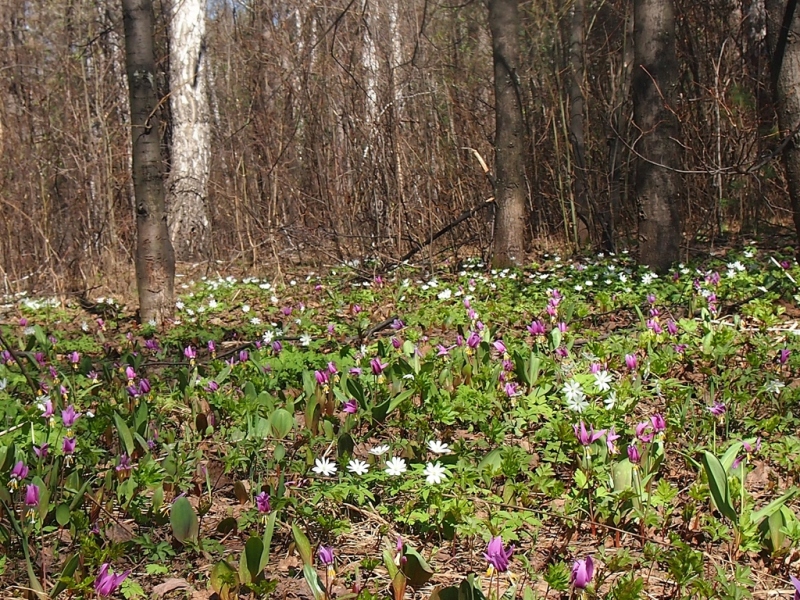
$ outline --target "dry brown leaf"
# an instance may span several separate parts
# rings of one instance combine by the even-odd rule
[[[191,584],[186,580],[182,578],[170,578],[158,585],[153,587],[152,594],[155,596],[161,597],[172,591],[188,589],[192,588]]]

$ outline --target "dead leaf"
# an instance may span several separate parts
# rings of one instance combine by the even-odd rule
[[[153,587],[152,594],[155,596],[161,597],[172,591],[177,590],[189,589],[192,588],[191,584],[186,580],[182,578],[170,578],[158,585]]]

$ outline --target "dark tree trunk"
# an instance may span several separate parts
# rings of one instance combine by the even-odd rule
[[[140,308],[140,319],[144,323],[153,321],[160,325],[172,312],[175,262],[173,249],[168,234],[163,181],[163,166],[160,144],[160,126],[157,107],[158,103],[153,45],[153,10],[151,0],[122,0],[126,53],[126,63],[130,102],[132,149],[132,167],[137,223],[136,274]]]
[[[800,120],[800,8],[797,0],[766,0],[768,41],[771,55],[772,84],[775,104],[777,111],[779,127],[784,136],[794,131],[793,137],[785,147],[782,156],[797,235],[796,256],[800,261],[800,135],[797,131]]]
[[[517,0],[489,0],[489,21],[492,37],[494,72],[496,129],[495,138],[495,196],[497,207],[495,222],[493,263],[497,268],[521,264],[524,259],[524,245],[526,214],[523,153],[524,149],[524,132],[520,91],[518,82],[517,69],[519,62],[519,46],[518,33],[519,21]]]
[[[585,71],[584,60],[584,22],[585,0],[574,0],[570,28],[568,53],[570,66],[569,95],[570,105],[569,135],[573,153],[573,192],[578,221],[576,225],[578,229],[578,243],[583,246],[589,241],[592,228],[587,182],[585,152],[583,84]]]
[[[634,110],[634,121],[639,138],[635,148],[640,157],[637,167],[636,190],[639,213],[640,262],[659,272],[665,272],[671,264],[679,260],[681,235],[680,200],[682,189],[682,176],[674,170],[680,167],[679,127],[673,109],[678,81],[678,66],[675,47],[675,16],[673,0],[634,0],[634,50],[635,54],[632,87]]]

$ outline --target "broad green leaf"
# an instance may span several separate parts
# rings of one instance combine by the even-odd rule
[[[113,417],[123,446],[129,457],[133,455],[135,449],[134,440],[130,430],[126,423],[119,414],[115,412]]]
[[[305,564],[303,571],[304,577],[315,599],[316,600],[324,600],[326,595],[322,584],[317,573],[311,564]]]
[[[293,415],[283,408],[279,408],[270,416],[270,424],[275,437],[282,439],[286,437],[292,429],[294,425],[294,419]]]
[[[487,454],[481,461],[478,466],[479,471],[489,470],[492,474],[497,473],[500,471],[502,463],[502,457],[499,449],[494,449]]]
[[[387,411],[387,415],[390,414],[397,408],[406,400],[412,396],[414,390],[406,390],[397,396],[391,399]]]
[[[408,579],[412,587],[418,588],[426,583],[433,576],[434,571],[420,554],[414,548],[407,548],[404,555],[406,561],[402,568],[402,572]]]
[[[262,539],[263,546],[263,550],[259,567],[260,572],[264,570],[269,562],[272,538],[273,536],[277,513],[276,511],[272,511],[268,519],[264,535]]]
[[[633,466],[629,459],[625,459],[618,462],[613,463],[611,467],[611,474],[614,490],[616,492],[620,492],[631,488],[632,484]]]
[[[56,510],[56,520],[60,526],[65,527],[70,521],[70,508],[68,504],[64,503],[59,504]]]
[[[723,455],[720,461],[724,468],[727,473],[731,470],[734,461],[739,454],[743,447],[742,441],[736,441],[729,447]]]
[[[731,502],[727,478],[727,472],[717,457],[708,451],[704,451],[701,460],[706,472],[713,501],[719,511],[733,523],[738,523],[738,516]]]
[[[174,537],[181,543],[185,543],[185,541],[197,542],[199,531],[199,523],[197,515],[187,498],[182,496],[175,500],[171,508],[170,517],[170,521]]]
[[[210,575],[210,581],[212,589],[219,595],[221,600],[229,600],[237,596],[235,591],[239,584],[239,578],[235,569],[226,561],[220,561],[213,566]]]
[[[796,487],[790,489],[781,496],[770,503],[758,511],[754,511],[751,515],[751,522],[758,524],[765,518],[769,517],[775,512],[780,510],[785,504],[796,496],[800,490]]]
[[[260,565],[263,552],[263,542],[259,537],[251,536],[246,543],[240,559],[239,576],[242,583],[246,585],[257,581],[261,573]]]
[[[312,550],[310,542],[305,534],[297,524],[292,524],[292,530],[293,536],[297,550],[304,564],[308,566],[313,566],[313,559]]]
[[[80,562],[80,556],[77,552],[67,560],[55,586],[50,590],[49,597],[54,599],[62,592],[66,589],[67,585],[65,582],[66,579],[72,577],[76,570]]]

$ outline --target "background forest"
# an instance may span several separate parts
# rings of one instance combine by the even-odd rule
[[[495,125],[491,36],[486,3],[431,0],[355,0],[330,3],[210,0],[207,4],[186,0],[175,5],[154,2],[158,106],[173,243],[178,259],[259,262],[276,258],[338,260],[368,256],[397,260],[466,211],[482,207],[430,247],[431,255],[490,248],[494,206],[483,204],[495,195],[478,156],[493,170]],[[93,0],[3,1],[0,5],[0,95],[0,259],[6,291],[66,277],[66,288],[81,288],[84,278],[130,264],[135,241],[129,110],[121,7],[116,3]],[[559,244],[632,247],[636,240],[638,207],[634,187],[639,131],[632,125],[633,3],[626,0],[548,1],[519,3],[520,64],[517,73],[523,111],[527,249],[545,249]],[[678,119],[683,191],[676,197],[683,219],[682,253],[728,240],[730,235],[782,231],[792,220],[779,154],[782,142],[772,101],[765,7],[761,0],[675,1],[675,19],[679,82],[668,107]],[[203,151],[176,145],[181,128],[188,128]],[[177,217],[182,192],[195,206],[188,224]],[[181,192],[181,172],[208,173]],[[181,29],[172,15],[182,11],[196,22]],[[187,88],[194,99],[179,107]],[[200,164],[186,167],[186,153]]]

